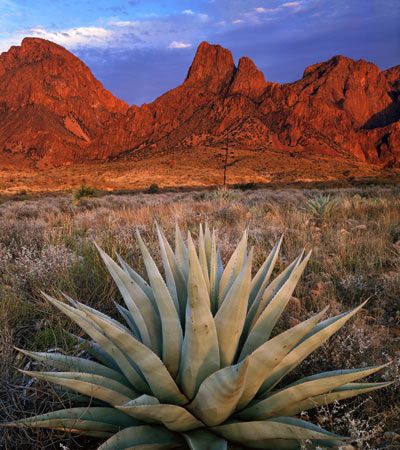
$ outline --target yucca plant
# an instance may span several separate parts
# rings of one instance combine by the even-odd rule
[[[331,216],[333,212],[337,209],[338,205],[337,200],[332,198],[329,194],[325,195],[321,194],[313,197],[309,197],[306,201],[305,209],[311,213],[314,218],[319,219],[323,219]]]
[[[60,371],[22,371],[30,376],[57,384],[68,393],[74,392],[88,401],[86,406],[60,410],[13,422],[9,426],[44,427],[107,439],[98,449],[105,450],[184,448],[221,450],[233,445],[267,449],[297,449],[306,442],[308,448],[341,446],[347,439],[296,417],[303,411],[384,387],[389,383],[361,383],[357,381],[380,370],[383,366],[333,371],[306,377],[284,387],[276,388],[283,378],[346,323],[363,305],[332,318],[323,320],[326,310],[271,338],[274,327],[290,299],[310,257],[303,252],[282,272],[270,282],[282,241],[278,241],[254,277],[252,273],[253,248],[248,251],[247,230],[224,268],[214,233],[207,226],[200,227],[197,249],[189,233],[186,244],[177,226],[174,251],[162,231],[157,227],[164,277],[157,267],[139,233],[137,235],[148,278],[144,279],[118,255],[119,265],[98,247],[100,255],[117,285],[126,306],[116,305],[126,325],[63,294],[64,302],[43,294],[49,302],[79,325],[90,339],[78,338],[93,359],[69,356],[59,353],[39,353],[20,350],[24,354]]]

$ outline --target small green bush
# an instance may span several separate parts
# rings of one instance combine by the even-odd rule
[[[147,193],[150,194],[156,194],[160,192],[160,188],[159,188],[158,184],[154,183],[152,183],[147,190]]]
[[[82,198],[87,197],[95,197],[97,196],[97,192],[95,188],[86,185],[82,185],[79,189],[74,192],[73,196],[74,200],[78,201]]]

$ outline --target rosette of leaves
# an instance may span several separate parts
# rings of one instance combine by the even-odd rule
[[[321,194],[311,197],[306,200],[305,209],[306,211],[310,212],[313,217],[317,219],[324,219],[330,217],[337,209],[339,205],[337,199],[332,198],[330,194],[325,195]]]
[[[206,226],[200,228],[197,247],[189,234],[186,243],[177,226],[174,250],[169,244],[163,232],[157,227],[163,270],[159,269],[138,232],[137,236],[147,275],[146,280],[118,256],[118,264],[98,247],[100,254],[121,294],[126,306],[116,305],[124,324],[64,294],[63,302],[44,294],[47,300],[76,323],[85,332],[86,338],[79,338],[92,359],[69,356],[59,353],[20,352],[57,370],[23,372],[58,385],[67,392],[75,392],[87,399],[87,406],[60,410],[13,422],[7,425],[51,428],[105,439],[98,449],[109,450],[182,448],[222,450],[234,446],[269,449],[297,449],[306,443],[309,448],[341,446],[347,439],[297,417],[303,411],[384,387],[388,384],[357,381],[380,370],[384,366],[332,371],[306,377],[286,386],[280,381],[347,322],[363,305],[332,318],[324,319],[326,310],[277,335],[273,335],[273,329],[289,301],[310,257],[303,252],[284,270],[271,280],[282,242],[282,237],[276,244],[258,271],[253,276],[252,267],[253,249],[248,249],[247,230],[224,268],[214,233]]]

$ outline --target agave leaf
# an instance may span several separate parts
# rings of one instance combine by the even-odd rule
[[[131,401],[122,406],[117,407],[119,410],[139,420],[146,422],[155,422],[163,425],[172,431],[185,431],[190,430],[204,426],[201,422],[196,419],[189,411],[179,406],[167,404],[161,404],[157,398],[145,395],[143,395],[134,400]]]
[[[246,335],[252,327],[268,304],[275,296],[286,282],[300,262],[302,257],[303,253],[302,253],[284,270],[268,285],[262,295],[258,295],[249,309],[247,316],[246,321],[245,329]]]
[[[53,419],[46,422],[44,420],[42,424],[35,425],[37,424],[29,422],[25,426],[32,428],[43,428],[56,430],[81,435],[100,438],[107,438],[118,432],[122,428],[115,425],[110,425],[86,420],[72,419]],[[24,425],[17,425],[18,427],[22,427]]]
[[[154,348],[157,352],[157,326],[156,311],[154,310],[150,301],[146,295],[136,282],[96,244],[95,244],[98,251],[109,272],[114,280],[121,294],[137,328],[142,342],[149,347]]]
[[[68,432],[99,437],[108,437],[123,428],[139,424],[136,420],[119,411],[114,408],[106,407],[80,407],[78,408],[64,409],[15,421],[3,425],[9,427],[24,427],[56,429]]]
[[[187,280],[188,276],[188,250],[184,242],[181,232],[177,223],[175,225],[175,252],[176,260],[186,280]]]
[[[209,273],[207,259],[205,244],[203,230],[201,222],[199,226],[198,248],[199,260],[202,271],[207,288],[209,291],[210,286]]]
[[[261,387],[261,391],[265,393],[272,389],[283,377],[299,364],[311,353],[316,349],[321,346],[352,317],[367,303],[365,302],[359,306],[348,312],[339,315],[328,321],[323,321],[327,324],[322,328],[317,325],[314,329],[316,329],[316,332],[311,331],[306,339],[304,338],[273,370]]]
[[[277,260],[283,239],[283,234],[275,245],[265,261],[256,274],[252,281],[251,290],[249,300],[249,307],[251,307],[254,301],[258,304],[268,284]]]
[[[141,426],[127,427],[113,436],[99,447],[98,450],[153,450],[174,448],[182,442],[173,433],[160,426],[143,425]]]
[[[129,387],[129,383],[125,377],[119,372],[101,364],[97,363],[97,362],[82,358],[64,355],[59,353],[32,352],[16,348],[16,350],[31,358],[62,371],[67,371],[89,373],[102,376],[111,379]]]
[[[147,382],[151,390],[159,399],[168,403],[182,404],[187,402],[186,397],[181,393],[166,367],[156,354],[143,344],[134,338],[132,335],[125,332],[103,317],[98,316],[90,312],[85,313],[93,320],[110,340],[136,363]]]
[[[251,353],[256,349],[266,342],[269,338],[273,329],[280,317],[290,299],[297,284],[306,266],[311,255],[311,251],[298,266],[294,268],[290,275],[267,305],[250,330],[249,334],[244,344],[239,358],[240,360]]]
[[[72,405],[78,407],[79,405],[84,406],[107,406],[104,401],[99,400],[83,395],[77,393],[71,390],[58,385],[53,385],[52,389],[61,401],[63,406]]]
[[[120,322],[101,312],[93,308],[78,301],[73,299],[66,294],[62,292],[61,293],[71,306],[75,307],[78,310],[84,311],[88,311],[96,314],[111,321],[114,325],[131,334],[131,330]]]
[[[210,268],[209,276],[210,282],[210,298],[211,310],[214,315],[218,311],[218,300],[219,284],[218,261],[216,241],[215,230],[213,230],[211,240]]]
[[[189,267],[188,290],[188,302],[186,312],[186,325],[181,357],[180,378],[183,391],[189,399],[192,399],[197,392],[200,385],[208,376],[216,371],[220,368],[220,357],[217,333],[215,323],[212,315],[210,309],[208,289],[205,282],[202,269],[192,240],[189,237]]]
[[[222,367],[232,364],[237,350],[239,341],[243,328],[245,320],[251,283],[251,274],[252,250],[249,256],[245,262],[239,275],[235,280],[218,311],[215,317],[215,322],[217,331],[220,350],[221,364]]]
[[[341,441],[332,439],[333,440],[312,440],[310,446],[306,448],[312,450],[319,450],[322,448],[332,448],[336,450],[341,449],[346,447],[346,442]]]
[[[85,339],[79,336],[75,335],[71,333],[68,333],[71,337],[77,340],[81,348],[84,350],[95,359],[99,362],[108,367],[122,373],[120,368],[108,353],[103,350],[96,342]]]
[[[178,298],[177,288],[175,280],[167,253],[163,237],[157,223],[156,222],[156,226],[159,243],[161,257],[164,270],[166,284],[171,297],[175,305],[178,315],[181,315],[180,304]]]
[[[231,421],[225,424],[214,427],[211,429],[229,441],[231,441],[245,444],[249,446],[260,445],[265,441],[272,439],[294,439],[298,440],[319,439],[329,440],[330,439],[346,439],[340,436],[329,432],[308,422],[301,420],[288,417],[279,417],[269,420],[245,422],[235,421]]]
[[[208,222],[206,222],[205,225],[204,238],[205,250],[208,268],[210,268],[211,258],[212,241],[212,237]]]
[[[334,323],[338,320],[346,316],[349,312],[350,311],[346,311],[334,317],[330,317],[324,320],[315,326],[307,335],[302,338],[298,345],[302,344],[302,343],[310,338],[310,337]],[[362,307],[368,300],[361,305]]]
[[[358,395],[374,391],[383,388],[393,383],[389,382],[383,382],[381,383],[351,383],[338,387],[327,393],[303,399],[287,405],[283,407],[276,413],[279,415],[293,416],[313,408],[329,404]]]
[[[115,252],[118,260],[120,264],[123,269],[140,288],[150,301],[153,307],[154,311],[157,311],[157,308],[152,289],[145,279],[132,268],[117,252]]]
[[[180,316],[182,324],[184,322],[186,305],[187,297],[187,284],[184,275],[179,266],[177,260],[173,251],[165,235],[161,229],[158,230],[162,238],[164,247],[174,279],[176,287],[179,304]]]
[[[94,422],[90,421],[73,419],[53,419],[49,425],[46,424],[37,426],[29,424],[27,426],[31,428],[43,428],[55,430],[73,434],[81,435],[90,437],[101,438],[108,438],[120,430],[121,428],[114,425],[110,425],[98,424]]]
[[[134,388],[136,391],[148,393],[150,392],[148,385],[133,365],[134,363],[122,352],[120,348],[113,343],[102,331],[93,320],[89,318],[90,311],[76,309],[51,297],[46,294],[42,293],[49,302],[81,327],[93,340],[97,342],[118,365],[122,372]]]
[[[243,391],[246,376],[248,368],[248,363],[246,359],[245,361],[239,364],[221,369],[211,375],[202,383],[196,396],[192,403],[188,405],[188,409],[198,418],[207,425],[212,426],[218,425],[227,419],[235,409]]]
[[[228,442],[220,437],[206,430],[195,430],[188,433],[184,433],[184,437],[191,450],[228,450]]]
[[[305,450],[309,450],[314,447],[310,447],[311,440],[307,440],[307,446],[302,447],[298,440],[282,439],[264,439],[258,442],[253,440],[249,445],[248,443],[248,448],[259,448],[265,450],[299,450],[303,448]]]
[[[260,441],[252,441],[243,448],[257,448],[265,450],[298,450],[302,449],[307,450],[320,450],[328,448],[340,449],[345,446],[345,442],[332,439],[333,440],[312,440],[300,441],[293,439],[264,439]]]
[[[254,398],[262,384],[271,372],[281,361],[295,346],[303,336],[309,332],[321,319],[328,308],[325,308],[322,312],[276,336],[262,345],[250,355],[248,356],[249,368],[245,383],[243,393],[238,404],[238,409],[242,409],[245,406]]]
[[[175,377],[178,373],[182,342],[183,338],[183,334],[179,316],[172,298],[164,281],[157,267],[141,237],[137,229],[137,236],[151,286],[152,287],[161,319],[162,335],[162,359],[171,375]]]
[[[93,397],[113,405],[123,404],[133,398],[137,398],[137,393],[126,386],[114,380],[98,375],[88,373],[76,372],[41,372],[20,370],[20,372],[36,378],[41,379],[60,385],[89,397]]]
[[[224,271],[224,268],[221,255],[219,248],[217,248],[217,271],[218,285],[220,282],[221,278]]]
[[[117,302],[113,302],[116,308],[120,314],[124,319],[130,330],[137,340],[143,341],[141,339],[140,333],[136,325],[133,320],[131,315],[128,309],[124,308],[123,306],[118,304]]]
[[[228,292],[235,279],[238,275],[242,268],[245,259],[247,255],[247,231],[246,229],[238,245],[235,249],[222,274],[219,285],[219,305],[221,305],[223,301],[225,296]]]
[[[248,420],[260,420],[265,419],[279,415],[278,413],[283,410],[288,406],[306,399],[327,393],[338,387],[368,376],[380,370],[386,366],[379,366],[363,369],[342,370],[326,372],[304,378],[289,386],[255,403],[238,414],[240,418]]]

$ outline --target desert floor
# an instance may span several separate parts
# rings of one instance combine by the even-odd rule
[[[51,168],[29,164],[24,160],[11,159],[0,161],[0,193],[11,195],[23,192],[32,193],[62,191],[70,191],[82,185],[90,185],[97,189],[106,191],[146,189],[153,183],[162,188],[219,186],[223,183],[224,173],[225,149],[203,147],[195,149],[185,149],[160,152],[136,152],[128,158],[109,162],[96,162]],[[362,163],[353,159],[329,155],[317,155],[306,152],[280,152],[268,150],[242,150],[236,147],[228,150],[227,181],[229,185],[248,183],[269,184],[306,183],[319,181],[326,182],[337,180],[350,183],[353,179],[381,179],[400,180],[400,169],[387,170],[375,165]]]
[[[71,194],[2,196],[0,206],[0,420],[4,421],[57,409],[64,400],[49,386],[21,375],[16,369],[37,369],[38,365],[16,353],[12,346],[41,351],[60,347],[73,355],[76,349],[67,332],[78,332],[77,328],[42,300],[40,289],[55,295],[61,290],[107,313],[115,314],[113,301],[120,298],[93,245],[95,239],[111,256],[118,252],[140,272],[142,267],[134,231],[138,227],[159,262],[154,221],[158,221],[172,241],[175,222],[196,236],[199,223],[206,221],[217,230],[224,261],[233,249],[245,227],[249,227],[250,244],[255,245],[254,265],[256,270],[283,232],[284,242],[278,265],[279,272],[304,249],[314,249],[311,260],[278,329],[283,329],[329,305],[331,315],[351,308],[369,298],[369,302],[358,316],[317,352],[307,359],[294,374],[298,377],[321,371],[394,362],[375,380],[398,380],[387,389],[309,413],[313,420],[328,429],[350,436],[358,449],[398,449],[399,442],[394,440],[400,434],[399,413],[400,353],[400,186],[390,184],[325,190],[286,188],[248,190],[242,185],[239,189],[147,194],[143,193],[74,198]],[[55,432],[0,429],[0,449],[19,449],[94,448],[95,444]],[[89,173],[84,182],[103,188],[122,186],[129,178],[130,169],[118,161],[119,175]],[[176,178],[176,168],[169,168],[170,179],[163,184],[156,170],[142,162],[141,182],[132,178],[130,188],[147,186],[152,182],[164,185]],[[36,186],[42,190],[56,183],[56,171],[37,174]],[[28,181],[21,174],[6,182],[7,191],[28,189]],[[64,177],[58,184],[69,188],[82,184],[84,180],[69,167],[71,179]],[[195,170],[183,169],[181,173],[187,172],[187,183],[201,183],[203,179]],[[255,167],[240,182],[257,182]],[[239,167],[235,164],[228,169],[232,180]],[[311,208],[310,199],[321,201],[321,208]],[[210,171],[210,181],[217,183],[218,177]],[[267,168],[260,168],[261,181]],[[102,180],[103,185],[96,185],[95,179]],[[165,155],[165,168],[170,163]]]

